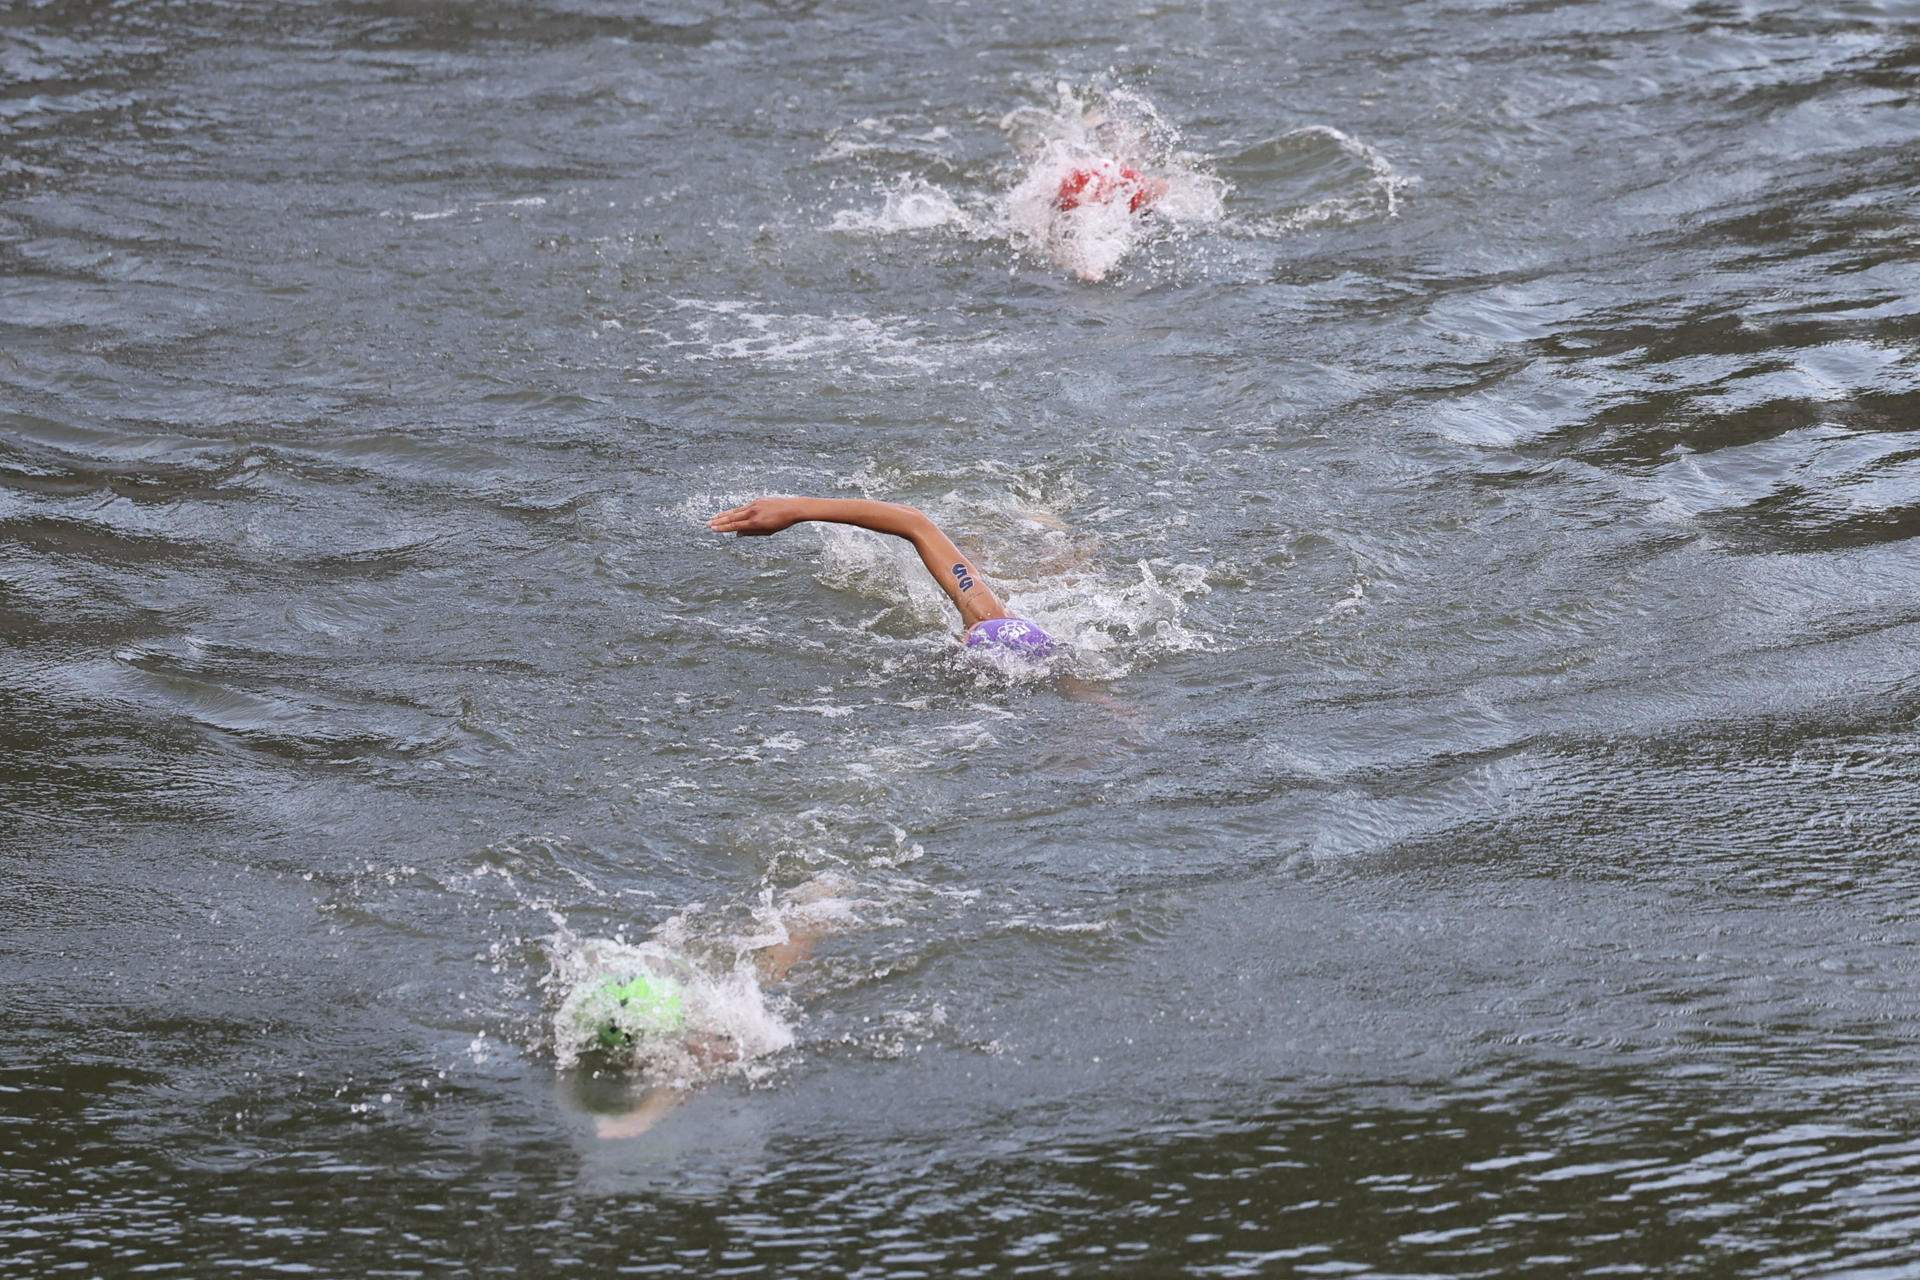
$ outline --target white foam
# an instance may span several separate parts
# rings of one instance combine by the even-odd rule
[[[1091,283],[1103,280],[1138,246],[1167,230],[1219,222],[1228,185],[1211,174],[1204,159],[1184,149],[1178,132],[1143,95],[1131,90],[1083,88],[1060,84],[1053,108],[1021,108],[1000,121],[1021,158],[1022,172],[1004,202],[1004,226],[1015,244]],[[1080,172],[1117,175],[1126,168],[1139,172],[1143,181],[1165,189],[1136,213],[1126,187],[1114,198],[1086,200],[1067,210],[1060,207],[1063,184]]]
[[[915,175],[903,175],[879,190],[879,206],[839,210],[830,221],[832,231],[868,235],[912,234],[943,227],[971,238],[1006,238],[1021,252],[1030,253],[1091,283],[1106,279],[1134,249],[1152,240],[1221,221],[1228,184],[1211,174],[1207,160],[1184,149],[1178,132],[1141,93],[1121,87],[1076,87],[1062,83],[1051,106],[1017,108],[998,122],[1016,151],[1019,166],[1011,187],[998,193],[957,194]],[[902,141],[943,144],[949,136],[943,127],[918,136],[903,135],[890,123],[868,119],[836,133],[816,160],[832,162],[871,152],[894,152]],[[1123,169],[1136,170],[1140,179],[1115,198],[1087,198],[1068,210],[1060,208],[1062,184],[1079,171],[1120,178]],[[1137,212],[1130,207],[1133,193],[1149,187],[1158,194]]]
[[[794,1032],[762,993],[754,966],[744,954],[729,970],[714,972],[702,967],[685,951],[657,939],[638,944],[604,938],[577,939],[565,927],[548,942],[552,971],[546,985],[560,997],[552,1025],[552,1042],[559,1067],[570,1068],[596,1046],[601,1027],[611,1022],[634,1034],[634,1047],[628,1054],[628,1066],[655,1083],[684,1087],[723,1072],[752,1073],[755,1062],[792,1045]],[[669,1034],[620,1021],[626,1015],[606,987],[645,974],[675,983],[682,995],[684,1027]]]
[[[952,226],[966,233],[976,230],[976,223],[945,190],[927,181],[908,175],[904,175],[882,190],[883,203],[876,209],[847,209],[835,214],[830,225],[832,230],[845,233],[880,235],[927,230]]]
[[[547,204],[546,198],[538,195],[518,198],[480,201],[467,205],[430,211],[383,210],[380,216],[397,218],[412,222],[422,222],[443,220],[464,213],[472,213],[491,208],[542,207]]]
[[[1011,613],[1040,623],[1065,650],[1056,662],[1045,666],[1006,657],[988,646],[966,651],[966,662],[1018,680],[1041,678],[1060,668],[1100,680],[1115,678],[1141,659],[1208,647],[1210,637],[1187,622],[1188,602],[1210,591],[1202,567],[1162,560],[1137,560],[1125,565],[1102,564],[1093,545],[1053,517],[1037,517],[1027,505],[1009,497],[983,509],[956,496],[931,504],[935,518],[951,530],[989,524],[967,549],[976,552]],[[823,585],[885,603],[886,608],[865,623],[888,634],[918,634],[929,640],[958,637],[959,620],[948,597],[934,582],[911,547],[901,540],[842,526],[819,525],[822,554],[815,578]]]
[[[1124,569],[1099,567],[1036,582],[1025,582],[1007,591],[1007,605],[1012,612],[1037,622],[1066,647],[1067,668],[1089,678],[1113,680],[1144,659],[1209,648],[1212,637],[1187,623],[1188,602],[1210,591],[1202,566],[1159,560],[1135,560],[1130,577]]]
[[[951,630],[958,623],[950,600],[930,576],[911,545],[900,539],[846,526],[813,525],[821,541],[821,557],[814,576],[821,585],[885,603],[888,611],[868,620],[868,629],[880,624],[897,631],[902,620],[913,633],[944,627]]]
[[[674,299],[674,304],[682,319],[676,331],[643,330],[659,339],[654,345],[662,349],[683,349],[682,358],[691,362],[739,361],[784,368],[823,361],[856,364],[884,371],[924,373],[939,363],[923,350],[921,339],[907,328],[912,322],[903,317],[873,317],[844,313],[829,315],[762,312],[738,300]]]

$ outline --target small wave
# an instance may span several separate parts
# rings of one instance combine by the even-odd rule
[[[1360,614],[1367,609],[1369,602],[1365,588],[1372,584],[1372,579],[1362,576],[1351,583],[1344,594],[1330,605],[1324,614],[1315,620],[1313,625],[1317,626],[1340,619]]]
[[[951,132],[945,126],[937,126],[920,133],[907,132],[893,121],[867,117],[829,133],[827,144],[814,158],[816,163],[836,163],[850,160],[915,158],[924,159],[942,154],[952,139]]]
[[[1260,235],[1281,236],[1320,224],[1338,224],[1396,217],[1418,178],[1400,173],[1379,149],[1330,125],[1308,125],[1245,148],[1222,161],[1220,166],[1233,177],[1235,188],[1263,209],[1237,219],[1239,225]]]
[[[479,201],[469,205],[427,211],[383,210],[379,216],[410,222],[424,222],[444,220],[465,213],[476,213],[481,210],[497,208],[529,208],[544,207],[548,200],[540,195],[524,197]]]

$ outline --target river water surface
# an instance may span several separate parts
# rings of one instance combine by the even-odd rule
[[[971,3],[47,2],[0,12],[0,1275],[1920,1275],[1920,446],[1920,14],[1899,3]],[[899,547],[843,528],[732,542],[704,530],[713,511],[765,492],[872,496],[923,505],[1068,649],[1050,672],[1007,671],[957,649],[952,612]],[[643,952],[679,967],[735,1053],[667,1066],[589,1052],[567,1002]],[[1154,208],[1053,208],[1059,176],[1088,157],[1144,166],[1169,184]],[[783,939],[803,953],[778,983],[751,956]]]

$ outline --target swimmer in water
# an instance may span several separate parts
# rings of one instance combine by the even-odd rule
[[[1071,212],[1083,206],[1112,203],[1124,195],[1129,212],[1138,215],[1144,214],[1168,192],[1169,184],[1166,179],[1147,176],[1129,165],[1101,161],[1090,165],[1074,168],[1060,182],[1054,206],[1062,213]]]
[[[629,1069],[672,1058],[697,1078],[716,1072],[749,1056],[751,1051],[723,1031],[699,1028],[692,1007],[688,976],[683,966],[659,959],[634,963],[582,989],[564,1005],[558,1019],[575,1031],[591,1031],[593,1048],[606,1064]],[[617,1082],[611,1111],[595,1105],[595,1133],[602,1140],[633,1138],[647,1133],[691,1096],[687,1084],[652,1085],[633,1095]],[[783,917],[786,937],[751,953],[760,981],[776,985],[786,980],[792,968],[809,957],[822,927],[808,924],[804,915]],[[830,894],[835,886],[820,879],[786,895],[788,902],[801,908]],[[588,1072],[572,1083],[593,1092],[599,1072]]]
[[[1010,615],[986,581],[984,574],[929,517],[912,506],[869,500],[796,497],[768,497],[719,513],[707,523],[714,532],[753,536],[768,536],[805,521],[847,524],[904,539],[914,545],[925,567],[958,608],[964,627],[964,642],[969,647],[991,648],[1025,659],[1042,660],[1056,653],[1056,643],[1039,624]]]

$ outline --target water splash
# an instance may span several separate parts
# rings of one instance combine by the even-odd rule
[[[840,233],[879,235],[946,229],[973,239],[1007,239],[1020,252],[1031,254],[1088,282],[1103,281],[1132,251],[1151,240],[1221,221],[1228,184],[1209,173],[1206,160],[1184,148],[1179,133],[1150,101],[1136,91],[1120,87],[1062,85],[1050,106],[1016,108],[998,122],[1016,152],[1017,168],[1010,188],[967,198],[913,174],[901,175],[879,189],[880,206],[837,211],[829,226]],[[862,152],[830,148],[820,159],[837,161]]]
[[[1010,610],[1039,622],[1067,648],[1067,669],[1091,679],[1114,679],[1129,672],[1139,661],[1209,647],[1210,635],[1188,623],[1189,601],[1210,591],[1203,567],[1163,560],[1137,560],[1128,569],[1102,567],[1040,580],[1028,580],[1010,588],[1007,594]]]
[[[910,175],[903,175],[885,190],[883,204],[875,210],[843,210],[835,214],[830,225],[834,231],[861,234],[889,234],[953,227],[965,233],[978,234],[982,229],[978,218],[964,211],[952,195],[930,182]]]
[[[879,205],[839,210],[829,224],[837,232],[875,236],[941,231],[976,240],[1005,239],[1017,250],[1091,283],[1104,281],[1140,248],[1211,228],[1263,238],[1282,237],[1318,226],[1342,225],[1398,216],[1419,178],[1399,171],[1379,148],[1332,125],[1312,124],[1290,130],[1212,159],[1194,152],[1156,106],[1137,90],[1105,83],[1078,86],[1060,83],[1050,104],[1010,110],[998,123],[1018,158],[1009,186],[997,192],[969,192],[939,185],[917,172],[903,172],[878,188]],[[875,148],[835,146],[816,158],[833,163],[872,154]],[[888,157],[916,168],[933,157],[889,152]],[[1229,192],[1235,196],[1236,214],[1226,213]],[[869,133],[880,128],[876,121],[863,121]]]
[[[1011,613],[1037,622],[1061,644],[1061,656],[1047,664],[1005,659],[989,647],[964,651],[966,663],[1024,680],[1064,671],[1094,679],[1114,679],[1144,659],[1206,647],[1211,639],[1188,621],[1189,602],[1211,591],[1200,566],[1155,559],[1115,563],[1102,560],[1097,539],[1009,492],[982,499],[948,495],[925,504],[930,513],[979,559]],[[881,602],[886,608],[862,622],[863,630],[891,636],[958,637],[958,619],[945,593],[931,580],[912,548],[899,540],[843,526],[818,526],[823,550],[815,578],[823,585]]]
[[[604,1058],[653,1082],[682,1088],[727,1072],[756,1076],[764,1059],[793,1044],[793,1031],[762,990],[754,964],[744,957],[731,968],[717,972],[700,964],[688,950],[656,938],[636,945],[617,939],[576,937],[564,926],[547,944],[552,968],[545,985],[559,999],[551,1028],[556,1061],[563,1070],[577,1065],[588,1055]],[[668,1021],[622,1004],[613,987],[641,976],[676,993],[680,1015]],[[603,1046],[603,1032],[611,1026],[623,1046],[610,1050]]]
[[[1062,83],[1050,108],[1017,108],[999,122],[1020,157],[1021,173],[1004,202],[1004,224],[1013,243],[1088,282],[1101,282],[1139,245],[1169,230],[1216,223],[1222,219],[1228,184],[1212,174],[1203,158],[1185,149],[1179,133],[1145,96],[1127,88],[1076,87]]]
[[[822,551],[814,577],[824,587],[853,594],[884,604],[883,612],[866,620],[864,628],[886,634],[922,634],[935,629],[952,630],[958,623],[950,600],[928,574],[913,547],[899,539],[840,525],[818,525]]]

